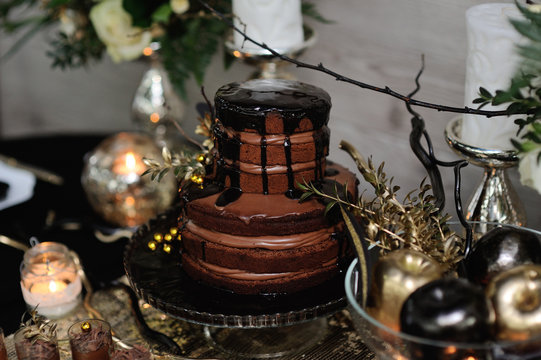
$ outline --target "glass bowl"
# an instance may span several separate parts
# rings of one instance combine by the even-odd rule
[[[345,279],[345,286],[346,296],[349,304],[348,308],[351,314],[354,325],[364,342],[376,355],[378,360],[402,360],[415,359],[438,360],[522,360],[541,359],[541,335],[524,341],[514,342],[460,343],[433,340],[410,335],[396,331],[382,324],[368,314],[359,302],[361,287],[361,279],[357,264],[359,260],[355,259],[348,268]]]

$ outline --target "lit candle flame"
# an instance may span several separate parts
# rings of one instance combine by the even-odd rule
[[[126,165],[127,169],[131,171],[135,170],[136,166],[136,162],[134,154],[135,153],[129,152],[126,155]]]
[[[54,293],[55,292],[57,291],[57,285],[55,281],[51,280],[49,283],[49,288],[50,292]]]

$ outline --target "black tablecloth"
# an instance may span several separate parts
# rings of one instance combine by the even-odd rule
[[[91,209],[86,199],[80,180],[85,155],[104,139],[104,135],[88,135],[83,136],[61,135],[57,136],[39,137],[0,141],[0,154],[11,156],[20,161],[47,169],[64,177],[64,185],[58,186],[37,180],[32,199],[7,209],[0,211],[0,233],[26,244],[33,235],[41,242],[52,241],[63,243],[78,253],[93,285],[99,287],[124,274],[122,263],[122,254],[127,238],[111,244],[102,243],[93,235],[96,224],[107,226]],[[22,296],[19,283],[20,278],[19,267],[22,260],[23,252],[0,244],[0,272],[2,279],[0,283],[0,326],[4,328],[4,333],[12,333],[18,326],[20,318],[26,309]],[[79,228],[74,229],[67,224],[80,224]]]

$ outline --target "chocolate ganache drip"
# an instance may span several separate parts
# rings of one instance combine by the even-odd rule
[[[216,206],[224,206],[237,199],[245,192],[268,194],[280,191],[289,197],[296,198],[300,195],[295,186],[296,182],[304,180],[311,181],[323,179],[325,168],[325,158],[328,152],[329,132],[327,126],[331,104],[329,95],[323,90],[314,86],[294,81],[273,79],[259,79],[240,83],[234,83],[223,86],[217,91],[215,99],[216,116],[218,120],[214,135],[217,149],[219,154],[216,163],[216,182],[222,187],[226,189],[217,200]],[[287,178],[287,184],[280,185],[282,181],[280,177]],[[311,155],[306,155],[308,148],[313,150]]]

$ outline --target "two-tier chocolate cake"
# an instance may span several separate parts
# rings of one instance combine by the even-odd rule
[[[216,115],[215,138],[216,158],[212,183],[201,190],[193,186],[183,193],[186,202],[186,214],[181,225],[183,242],[182,265],[188,276],[208,284],[242,294],[291,293],[320,284],[337,275],[340,270],[338,265],[349,253],[342,222],[324,216],[325,205],[313,198],[299,203],[300,193],[297,183],[312,182],[331,189],[335,183],[346,184],[351,195],[356,196],[358,182],[354,175],[343,167],[326,160],[329,146],[329,130],[327,126],[331,104],[329,95],[318,87],[290,80],[252,80],[244,83],[234,83],[220,87],[215,98]]]

